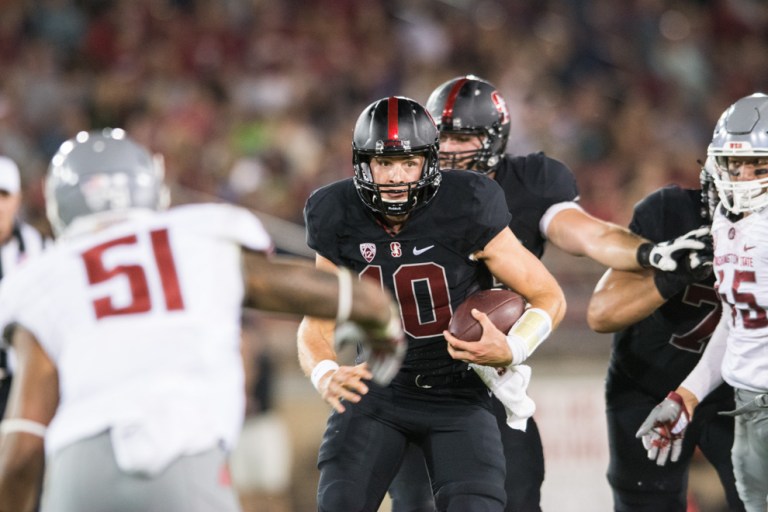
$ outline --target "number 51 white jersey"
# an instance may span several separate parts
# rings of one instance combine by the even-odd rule
[[[32,332],[55,364],[59,372],[60,405],[45,437],[48,455],[74,442],[110,429],[118,463],[125,470],[153,473],[160,470],[179,455],[197,453],[222,443],[232,448],[241,427],[244,408],[244,381],[240,349],[240,317],[244,291],[240,247],[261,251],[271,251],[271,241],[259,221],[246,210],[228,205],[209,204],[178,207],[161,213],[144,212],[102,230],[63,237],[48,251],[2,282],[0,289],[0,329],[15,321]]]

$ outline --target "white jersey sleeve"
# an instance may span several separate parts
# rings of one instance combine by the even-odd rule
[[[156,472],[180,455],[200,452],[220,443],[232,447],[238,435],[244,410],[243,366],[240,355],[240,319],[244,290],[241,262],[241,247],[259,251],[271,251],[271,241],[260,222],[246,210],[228,205],[191,205],[118,223],[104,230],[62,240],[0,285],[0,328],[15,321],[32,331],[58,368],[61,400],[46,437],[46,448],[50,454],[82,438],[107,430],[111,431],[118,463],[126,470]]]
[[[722,367],[723,379],[732,386],[757,392],[768,392],[768,358],[764,357],[768,349],[768,210],[748,215],[734,222],[718,211],[713,221],[712,231],[715,248],[713,266],[717,278],[716,289],[724,302],[724,311],[729,323],[727,346]]]

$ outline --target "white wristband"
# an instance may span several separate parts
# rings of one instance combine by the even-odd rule
[[[512,327],[507,336],[507,343],[512,353],[514,365],[523,363],[548,336],[551,332],[552,322],[547,312],[539,308],[528,308]]]
[[[350,272],[347,268],[340,267],[337,274],[338,280],[338,304],[336,322],[339,324],[346,322],[349,318],[352,308],[352,280]]]
[[[0,434],[21,433],[25,433],[44,438],[46,433],[47,427],[41,423],[35,421],[22,418],[12,418],[1,421],[0,423]]]
[[[327,373],[330,371],[335,371],[339,369],[339,364],[332,360],[326,359],[319,362],[313,369],[311,373],[310,379],[315,389],[319,391],[318,387],[320,379]]]

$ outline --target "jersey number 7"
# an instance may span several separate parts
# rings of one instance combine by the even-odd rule
[[[152,300],[149,286],[147,269],[138,264],[121,264],[108,269],[104,263],[104,255],[116,247],[136,245],[140,242],[136,234],[105,242],[86,251],[82,255],[90,285],[100,284],[120,276],[124,277],[129,284],[131,299],[129,304],[121,307],[116,306],[110,296],[99,297],[93,300],[93,306],[97,319],[109,316],[145,313],[152,309]],[[184,306],[175,265],[170,246],[167,229],[158,229],[149,233],[156,272],[149,275],[159,275],[166,311],[182,310]]]

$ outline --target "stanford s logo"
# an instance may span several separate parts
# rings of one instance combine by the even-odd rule
[[[392,257],[401,257],[402,255],[402,250],[400,242],[391,242],[390,245],[390,249]]]
[[[371,243],[362,243],[359,245],[361,254],[365,260],[369,263],[375,258],[376,252],[376,248],[375,244]]]

